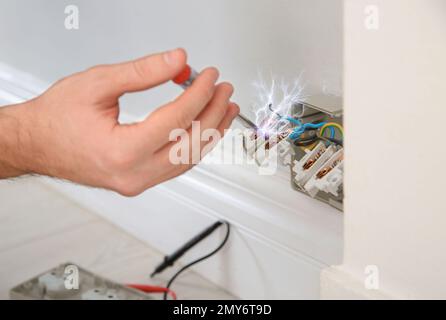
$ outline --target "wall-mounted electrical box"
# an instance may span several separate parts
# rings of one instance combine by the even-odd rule
[[[152,299],[150,295],[144,293],[96,275],[72,263],[64,263],[25,282],[15,287],[10,290],[10,298],[13,300],[148,300]]]
[[[343,172],[344,164],[342,104],[342,98],[334,95],[316,95],[308,98],[303,102],[293,105],[290,109],[290,115],[284,116],[276,113],[272,107],[270,118],[278,117],[288,121],[287,127],[278,134],[272,136],[256,130],[247,131],[244,135],[244,147],[247,154],[255,160],[259,166],[263,166],[275,156],[282,165],[289,167],[292,188],[309,196],[329,204],[342,211],[343,205]],[[280,120],[281,124],[283,128],[283,120]]]

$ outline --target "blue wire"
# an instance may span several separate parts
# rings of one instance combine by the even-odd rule
[[[330,131],[330,138],[333,139],[335,138],[335,131],[334,127],[329,127]]]
[[[319,124],[308,123],[302,124],[302,122],[296,119],[288,117],[287,120],[288,120],[293,123],[299,125],[293,131],[290,135],[290,139],[295,140],[299,139],[302,134],[308,129],[318,129],[325,125],[326,123],[327,122],[317,123]]]
[[[286,117],[286,120],[299,126],[299,127],[302,126],[302,122],[300,120],[290,117]]]

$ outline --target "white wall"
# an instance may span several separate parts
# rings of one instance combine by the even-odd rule
[[[403,298],[446,298],[446,279],[444,272],[446,261],[446,203],[444,196],[446,176],[444,139],[446,111],[446,2],[442,0],[377,0],[371,2],[379,7],[381,21],[379,30],[369,31],[364,28],[364,8],[371,3],[367,0],[347,0],[345,8],[345,115],[346,137],[345,216],[344,263],[339,267],[328,270],[324,275],[323,293],[325,298],[386,297]],[[375,265],[379,268],[380,292],[364,290],[365,270],[366,265]]]
[[[186,1],[178,0],[97,0],[93,1],[83,0],[1,0],[0,5],[0,37],[2,44],[0,59],[22,70],[26,70],[43,79],[52,82],[63,76],[83,69],[95,64],[115,62],[135,58],[149,53],[182,46],[189,52],[190,63],[198,69],[211,65],[219,66],[223,78],[233,82],[236,88],[235,98],[243,108],[248,110],[254,94],[251,84],[257,77],[258,71],[263,71],[267,76],[271,73],[290,78],[297,77],[303,70],[308,85],[320,90],[325,85],[329,91],[340,92],[342,61],[342,33],[341,0],[221,0],[217,1],[199,0]],[[170,99],[181,91],[173,86],[167,86],[150,93],[128,96],[125,101],[129,106],[127,111],[140,115]],[[64,27],[64,7],[69,4],[78,5],[80,12],[80,30],[67,32]]]

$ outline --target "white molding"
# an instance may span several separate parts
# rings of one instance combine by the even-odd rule
[[[340,263],[342,258],[342,214],[329,206],[314,200],[291,189],[286,170],[274,176],[259,176],[255,168],[248,165],[209,165],[198,166],[187,174],[149,190],[138,197],[129,199],[107,191],[88,188],[45,178],[45,182],[54,187],[60,192],[107,219],[144,241],[164,252],[169,252],[197,231],[217,218],[223,218],[231,222],[235,228],[229,246],[222,254],[194,268],[201,274],[243,298],[317,298],[319,294],[319,275],[321,270],[329,265]],[[44,90],[47,86],[38,81],[21,81],[20,73],[15,74],[8,66],[9,79],[2,79],[6,65],[0,65],[0,89],[6,88],[10,99],[16,91],[16,100],[26,100]],[[202,246],[200,250],[211,249],[213,239]],[[183,260],[187,261],[202,251],[194,251]],[[134,118],[130,115],[123,115],[128,121]]]

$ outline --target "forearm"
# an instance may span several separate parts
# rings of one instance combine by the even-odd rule
[[[16,177],[25,174],[30,173],[24,162],[25,157],[22,155],[27,152],[26,147],[28,138],[26,136],[26,111],[25,113],[26,103],[17,105],[0,108],[0,179]]]
[[[84,153],[83,143],[73,143],[71,139],[65,137],[63,129],[73,124],[68,121],[63,125],[53,119],[59,108],[59,103],[55,106],[43,98],[39,97],[24,103],[0,108],[0,179],[11,178],[28,174],[35,174],[66,179],[76,182],[95,185],[87,179],[79,181],[77,177],[78,173],[89,169],[94,161],[94,153],[87,156]],[[78,134],[87,140],[89,136],[86,130],[79,130]],[[95,172],[91,172],[89,176],[95,178]]]

